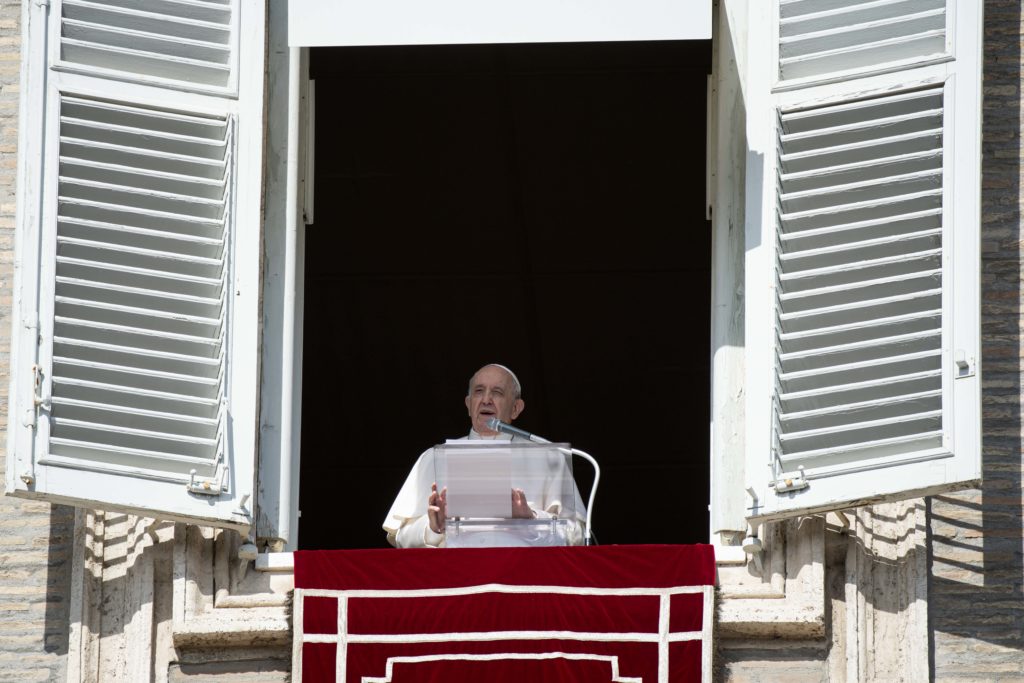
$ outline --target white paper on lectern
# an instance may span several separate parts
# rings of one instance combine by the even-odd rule
[[[490,447],[464,448],[448,451],[442,478],[447,489],[447,516],[467,518],[511,518],[512,464],[512,453],[510,449]]]

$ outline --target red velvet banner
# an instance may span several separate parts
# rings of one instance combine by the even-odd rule
[[[640,682],[665,683],[710,680],[711,610],[715,568],[712,547],[705,545],[685,546],[603,546],[599,547],[312,551],[295,552],[294,651],[293,680],[330,683],[456,683],[465,681],[493,683]]]

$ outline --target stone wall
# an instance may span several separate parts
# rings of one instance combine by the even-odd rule
[[[932,632],[932,660],[935,680],[966,681],[1024,681],[1024,547],[1022,543],[1021,338],[1021,287],[1023,238],[1021,227],[1021,6],[1019,0],[985,0],[985,17],[982,190],[982,297],[983,487],[977,490],[932,498],[929,511],[931,543],[930,621]]]
[[[74,509],[2,496],[0,500],[0,681],[45,681],[62,679],[68,643],[68,607],[70,579],[70,557],[74,517]],[[8,411],[6,390],[11,370],[9,362],[15,218],[16,168],[17,164],[21,2],[2,0],[0,4],[0,388],[0,433],[5,433]],[[0,457],[0,476],[4,470],[6,457]],[[0,451],[7,444],[0,440]]]

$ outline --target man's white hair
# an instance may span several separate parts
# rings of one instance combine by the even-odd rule
[[[489,363],[478,369],[469,379],[468,386],[467,395],[472,394],[473,385],[473,381],[480,371],[489,367],[494,367],[504,371],[510,376],[513,386],[514,399],[520,399],[522,394],[522,389],[520,381],[514,372],[509,368],[504,365],[496,363]]]

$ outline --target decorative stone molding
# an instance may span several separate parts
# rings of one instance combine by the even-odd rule
[[[815,638],[825,636],[825,562],[824,519],[816,515],[763,526],[761,539],[764,544],[760,565],[751,557],[727,554],[718,561],[718,606],[716,634],[726,638],[751,637]]]
[[[845,612],[846,680],[924,681],[929,679],[927,526],[924,499],[915,499],[860,508],[854,511],[855,526],[847,547],[845,567]]]
[[[290,643],[290,626],[287,610],[288,593],[293,586],[290,564],[264,563],[266,569],[257,571],[238,559],[239,537],[235,532],[154,520],[127,514],[79,510],[76,519],[71,602],[71,630],[67,668],[69,681],[167,681],[172,662],[223,661],[247,657],[267,657],[275,651],[286,651]]]
[[[174,609],[173,638],[176,646],[240,646],[285,645],[290,644],[289,625],[286,610],[288,595],[294,584],[290,571],[276,572],[250,571],[246,562],[238,559],[239,538],[236,532],[177,524],[175,530],[174,559]]]

